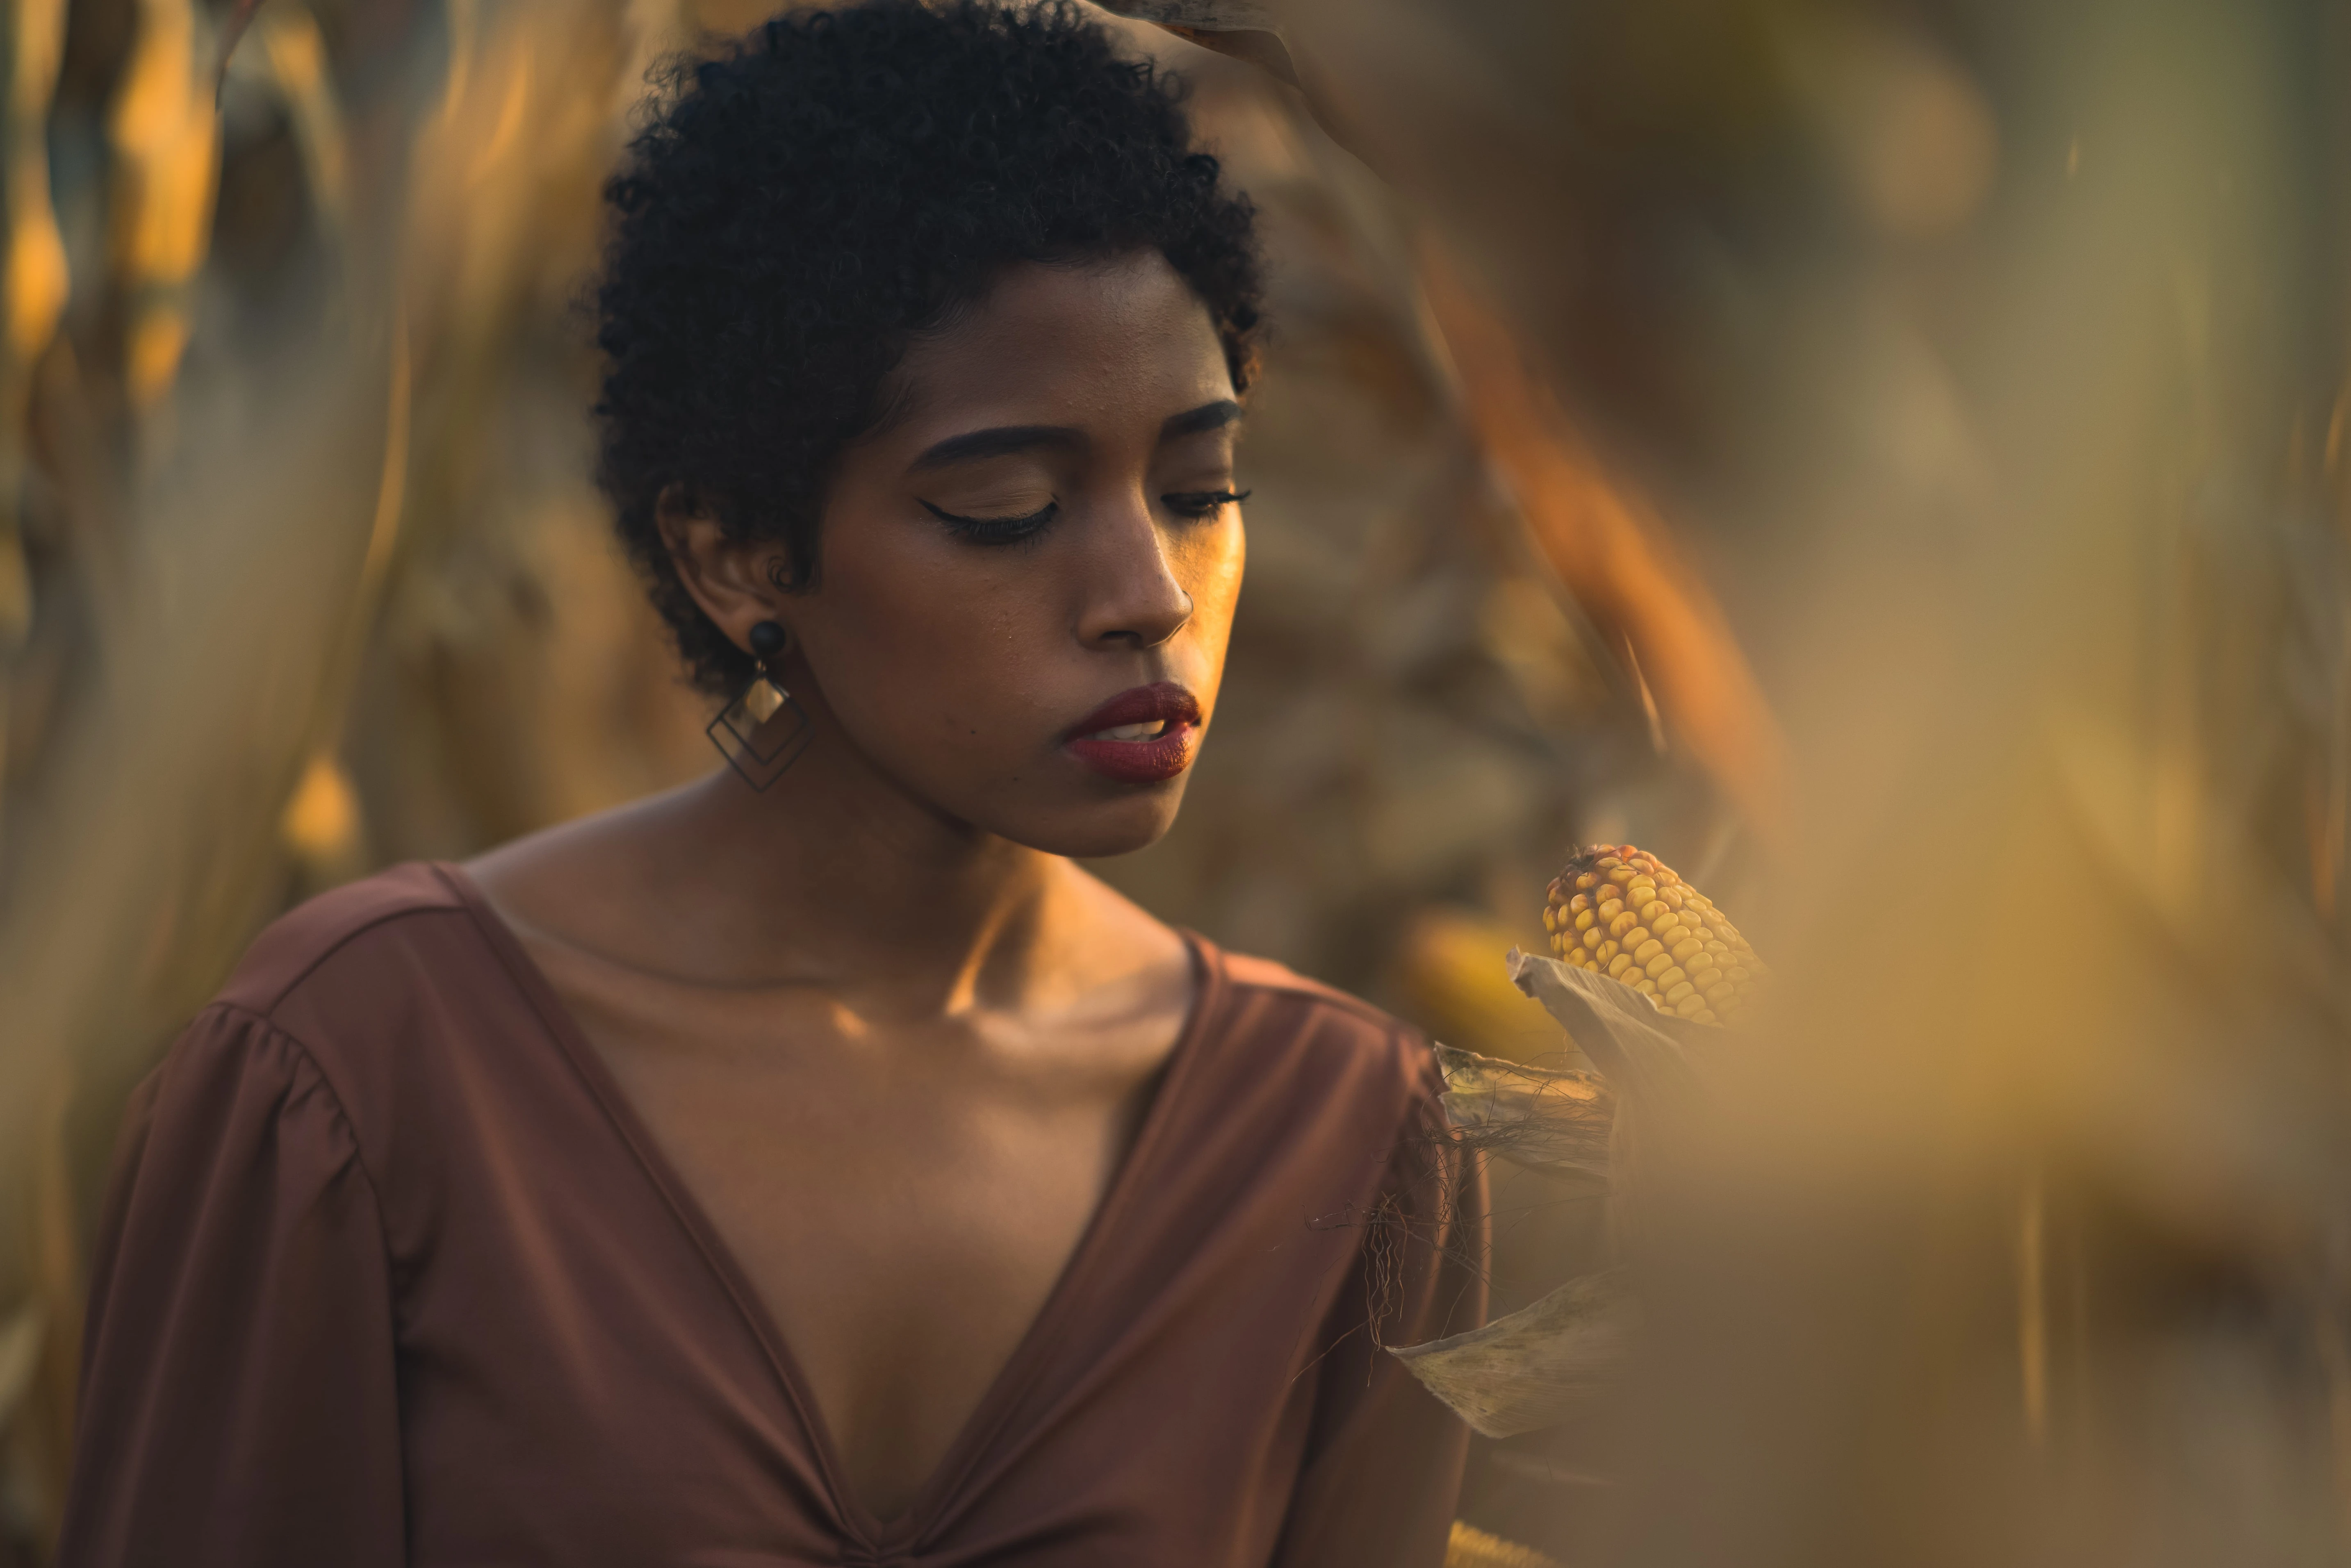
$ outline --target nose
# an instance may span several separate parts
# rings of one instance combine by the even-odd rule
[[[1194,600],[1176,575],[1164,534],[1143,497],[1136,495],[1100,519],[1093,529],[1087,596],[1079,619],[1078,635],[1086,647],[1099,649],[1147,649],[1165,643],[1181,630],[1193,614]]]

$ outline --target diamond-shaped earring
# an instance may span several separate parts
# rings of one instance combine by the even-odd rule
[[[730,765],[755,790],[764,791],[796,760],[810,737],[811,724],[806,712],[774,677],[773,670],[789,646],[788,632],[779,623],[770,619],[753,625],[748,639],[758,665],[754,679],[714,719],[705,731]]]

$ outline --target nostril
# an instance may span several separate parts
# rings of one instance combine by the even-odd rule
[[[1186,625],[1195,614],[1196,600],[1168,568],[1164,557],[1152,563],[1158,570],[1133,574],[1113,587],[1083,612],[1077,626],[1082,641],[1092,646],[1148,648],[1168,642]]]

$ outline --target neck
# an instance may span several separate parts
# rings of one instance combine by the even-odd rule
[[[888,996],[890,1009],[955,1010],[1026,995],[1090,883],[1068,862],[946,817],[875,772],[828,735],[767,792],[755,792],[726,768],[644,806],[661,818],[659,862],[644,868],[664,912],[676,912],[680,973],[722,984],[809,983],[842,995]]]

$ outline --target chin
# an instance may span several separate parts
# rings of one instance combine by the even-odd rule
[[[1178,814],[1186,779],[1181,776],[1163,785],[1133,789],[1122,799],[1073,803],[1067,810],[1040,812],[1017,824],[1008,824],[994,830],[1003,836],[1037,850],[1074,859],[1097,859],[1119,856],[1144,849],[1165,836]]]

